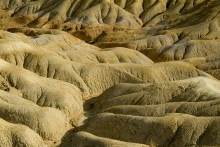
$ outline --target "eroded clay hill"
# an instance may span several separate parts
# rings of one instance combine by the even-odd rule
[[[216,0],[0,0],[0,146],[5,147],[105,147],[212,147],[220,147],[220,80],[220,42],[219,38],[220,30],[219,24],[220,1]]]

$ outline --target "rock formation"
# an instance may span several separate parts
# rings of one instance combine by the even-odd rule
[[[0,146],[9,147],[100,147],[191,147],[220,146],[220,72],[219,11],[220,1],[216,0],[0,0],[0,131]]]

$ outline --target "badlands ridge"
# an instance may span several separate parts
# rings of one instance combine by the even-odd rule
[[[220,1],[216,0],[0,0],[0,135],[0,146],[7,147],[123,147],[220,147]]]

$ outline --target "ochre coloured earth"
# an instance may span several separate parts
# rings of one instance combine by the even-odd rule
[[[220,0],[214,0],[0,0],[0,147],[220,147],[220,142]]]

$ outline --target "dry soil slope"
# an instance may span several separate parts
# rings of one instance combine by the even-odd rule
[[[144,10],[140,17],[145,25],[140,31],[126,32],[122,34],[129,36],[129,38],[123,37],[125,38],[119,37],[120,41],[116,39],[112,39],[113,36],[117,36],[117,33],[104,35],[98,39],[97,45],[101,47],[110,46],[122,46],[132,48],[138,50],[142,52],[149,57],[154,61],[163,61],[178,60],[195,57],[204,57],[211,54],[215,53],[219,51],[218,43],[219,33],[219,27],[218,23],[219,19],[219,1],[210,1],[206,0],[200,1],[190,1],[186,0],[171,1],[153,1],[146,1],[147,13],[148,18],[152,12],[159,12],[157,13],[145,23],[144,19],[141,17],[144,17]],[[162,9],[162,13],[158,11]],[[127,40],[130,38],[129,42]]]
[[[216,54],[212,54],[205,57],[190,58],[185,60],[186,61],[196,66],[197,68],[202,70],[212,75],[218,79],[220,79],[219,72],[219,54],[220,56],[219,52],[214,53]]]
[[[120,146],[210,146],[220,146],[219,123],[219,96],[220,85],[219,81],[203,71],[210,73],[219,78],[219,45],[218,41],[219,31],[219,1],[213,0],[91,0],[87,1],[79,0],[34,0],[0,0],[0,23],[2,28],[9,31],[0,31],[0,103],[2,131],[1,135],[0,146],[44,146],[46,142],[52,146]],[[92,41],[98,48],[82,41]],[[82,40],[60,30],[64,30],[84,40]],[[168,62],[155,63],[152,61],[172,61]]]
[[[74,37],[62,32],[55,34],[44,34],[36,36],[29,36],[19,33],[10,33],[5,31],[1,31],[0,48],[1,66],[0,71],[2,78],[2,90],[6,90],[6,92],[2,91],[1,95],[3,100],[1,107],[2,111],[1,118],[13,123],[19,123],[27,126],[38,133],[44,140],[60,140],[63,135],[71,128],[69,120],[73,121],[71,125],[80,125],[80,123],[74,123],[83,111],[83,104],[84,100],[89,99],[95,94],[99,94],[118,83],[150,83],[154,84],[164,82],[174,81],[187,79],[191,77],[200,77],[198,76],[210,77],[209,75],[197,69],[192,65],[184,61],[161,63],[154,63],[144,55],[136,51],[123,48],[115,48],[102,50],[96,47],[93,47]],[[100,135],[83,129],[82,131],[87,131],[99,137],[87,134],[79,134],[71,139],[78,141],[82,136],[89,141],[96,143],[101,146],[116,144],[126,145],[125,141],[136,143],[140,143],[143,145],[134,144],[138,146],[144,146],[145,143],[150,145],[150,142],[140,142],[133,140],[125,140],[118,138],[113,138]],[[63,139],[61,144],[72,145],[78,145],[70,142]],[[217,111],[210,109],[209,113],[214,113]],[[127,87],[121,86],[117,91]],[[44,107],[54,107],[52,108],[42,108]],[[6,114],[10,114],[9,118]],[[8,101],[7,97],[11,98]],[[120,140],[119,142],[113,139]],[[130,146],[134,145],[131,143]]]
[[[198,77],[200,78],[194,78],[169,82],[163,82],[156,84],[122,84],[114,86],[106,91],[100,96],[95,99],[95,105],[93,110],[96,115],[88,119],[86,124],[81,128],[79,129],[99,136],[126,141],[151,145],[160,146],[218,146],[219,144],[219,105],[220,94],[219,96],[220,81],[210,78]]]

